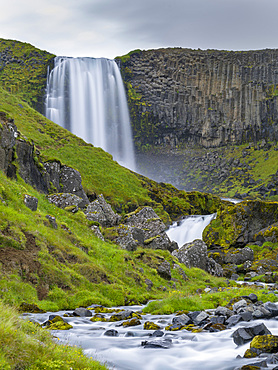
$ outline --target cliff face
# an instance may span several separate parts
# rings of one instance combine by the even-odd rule
[[[53,64],[54,55],[45,51],[38,49],[27,43],[11,40],[0,39],[0,75],[1,87],[18,96],[38,111],[42,113],[44,112],[44,97],[45,93],[48,67],[52,68]]]
[[[139,149],[149,145],[169,145],[174,147],[183,143],[208,147],[219,147],[228,143],[237,144],[248,142],[255,142],[262,139],[271,140],[278,140],[278,50],[269,50],[238,52],[233,52],[210,50],[205,51],[184,49],[158,49],[160,50],[137,51],[118,59],[128,92],[128,99],[136,144]]]

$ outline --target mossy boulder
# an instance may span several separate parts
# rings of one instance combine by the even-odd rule
[[[150,321],[146,321],[144,324],[144,330],[158,330],[162,328],[158,325]]]
[[[275,223],[259,231],[254,237],[255,240],[263,243],[266,242],[278,243],[278,222]]]
[[[278,351],[278,336],[277,336],[269,334],[267,335],[259,335],[254,337],[250,344],[250,349],[246,350],[245,354],[244,355],[245,358],[249,358],[256,357],[262,353],[277,353]]]
[[[278,220],[278,202],[250,201],[244,201],[240,203],[226,206],[218,210],[216,219],[211,222],[205,229],[203,233],[203,239],[209,248],[213,248],[222,247],[226,248],[235,247],[242,247],[250,243],[254,242],[256,234],[261,230],[277,222]]]
[[[72,328],[73,328],[73,326],[69,324],[65,321],[64,322],[63,318],[57,315],[58,316],[56,316],[50,320],[49,320],[44,324],[46,329],[51,330],[68,330]]]

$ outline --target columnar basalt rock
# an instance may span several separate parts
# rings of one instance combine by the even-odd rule
[[[175,146],[182,143],[207,147],[216,147],[231,143],[239,144],[244,142],[278,138],[278,50],[240,51],[195,50],[176,48],[163,49],[133,52],[127,57],[118,59],[127,88],[132,121],[137,147],[141,147],[146,144]]]

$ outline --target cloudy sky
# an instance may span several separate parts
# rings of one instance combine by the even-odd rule
[[[0,0],[0,37],[28,42],[39,48],[53,53],[57,55],[102,57],[113,58],[135,49],[149,49],[163,47],[179,47],[209,49],[244,50],[271,48],[278,48],[278,28],[277,24],[278,8],[278,0]]]

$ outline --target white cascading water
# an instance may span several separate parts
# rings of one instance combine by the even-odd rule
[[[112,155],[114,159],[124,166],[135,171],[135,160],[130,121],[126,97],[124,87],[119,69],[115,61],[107,59],[56,57],[54,67],[48,78],[46,100],[46,108],[45,113],[46,117],[97,147],[101,147]]]
[[[166,232],[171,241],[176,241],[180,249],[185,243],[193,242],[196,239],[202,239],[202,235],[203,231],[208,224],[216,217],[216,214],[209,214],[211,215],[189,216],[181,221],[174,223]]]

